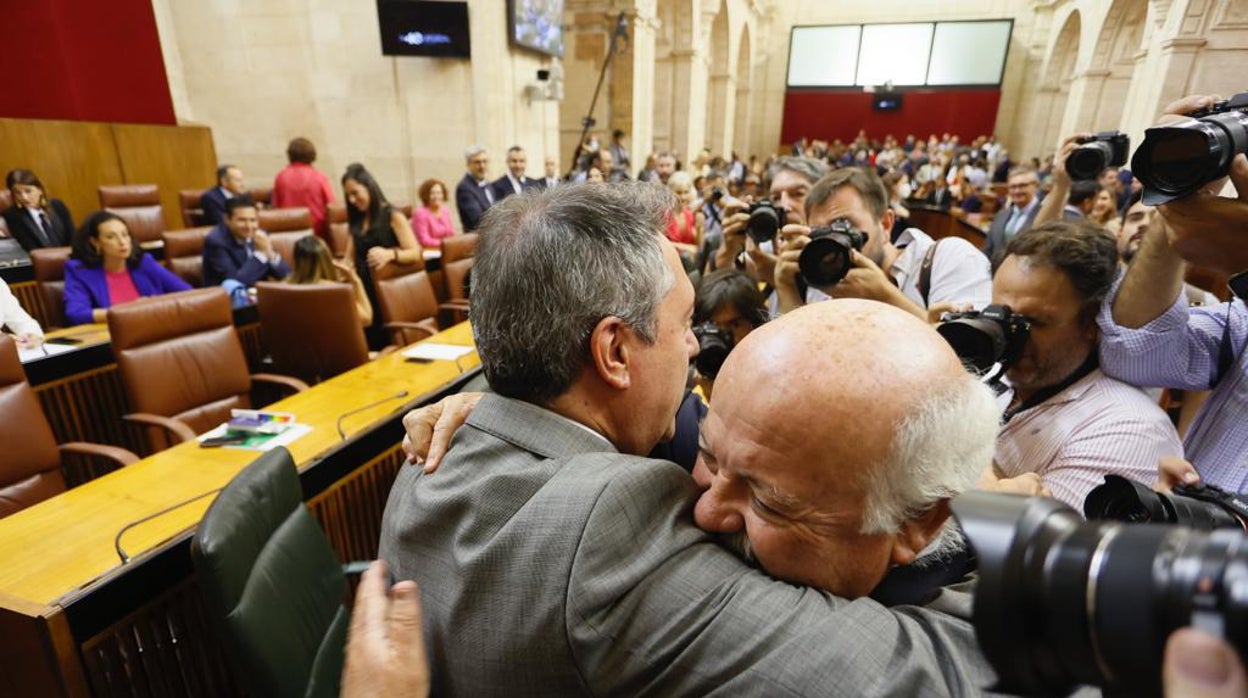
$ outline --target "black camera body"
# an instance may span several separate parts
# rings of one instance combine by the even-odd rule
[[[1066,161],[1066,169],[1072,180],[1095,180],[1105,168],[1122,166],[1127,163],[1130,146],[1130,141],[1127,135],[1116,130],[1100,132],[1079,140],[1080,145],[1071,152]]]
[[[1227,175],[1232,160],[1238,153],[1248,153],[1248,91],[1188,116],[1184,121],[1147,129],[1143,141],[1131,160],[1132,174],[1143,183],[1143,203],[1152,206],[1159,205],[1195,192],[1202,186]]]
[[[715,378],[735,344],[732,334],[724,330],[709,320],[693,326],[692,331],[699,343],[699,352],[693,363],[700,374],[710,380]]]
[[[1026,317],[1013,312],[1009,306],[992,304],[979,311],[947,313],[943,315],[937,331],[949,344],[963,361],[978,371],[986,371],[998,362],[1007,367],[1018,359],[1026,342],[1031,324]]]
[[[799,257],[799,267],[803,278],[808,285],[818,288],[827,288],[839,283],[853,266],[851,250],[861,251],[869,236],[866,232],[855,228],[848,219],[842,218],[833,221],[830,225],[812,229],[809,235],[810,241],[802,250]]]
[[[1207,531],[1223,528],[1248,530],[1248,500],[1210,484],[1176,485],[1169,494],[1155,491],[1143,484],[1115,475],[1105,475],[1105,482],[1092,490],[1084,500],[1084,515],[1090,520],[1106,520],[1133,523],[1156,523],[1181,525],[1198,530]]]
[[[753,241],[758,244],[774,240],[778,232],[786,223],[786,215],[784,209],[766,198],[750,205],[748,212],[749,218],[746,228],[746,232]]]

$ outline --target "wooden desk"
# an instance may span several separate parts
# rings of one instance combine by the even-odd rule
[[[258,454],[232,449],[204,449],[185,443],[92,481],[0,521],[0,695],[227,695],[237,690],[207,629],[189,561],[189,535],[214,497],[208,496],[129,530],[121,540],[132,561],[122,565],[114,548],[114,537],[124,526],[179,502],[223,486]],[[288,446],[300,468],[305,498],[342,560],[375,558],[381,513],[401,460],[402,415],[407,409],[455,391],[476,371],[461,372],[454,362],[410,363],[396,352],[271,406],[275,410],[289,411],[314,429]],[[426,341],[472,346],[471,328],[465,322]],[[404,390],[409,394],[346,418],[347,440],[340,439],[335,425],[340,415]],[[474,352],[459,362],[469,370],[479,364]]]

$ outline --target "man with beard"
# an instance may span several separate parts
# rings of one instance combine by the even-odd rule
[[[1141,190],[1131,194],[1128,206],[1122,216],[1122,224],[1116,234],[1119,257],[1123,266],[1128,266],[1139,250],[1142,241],[1147,233],[1157,214],[1155,208],[1143,203]],[[1215,305],[1219,302],[1218,298],[1210,292],[1185,282],[1184,291],[1190,307]]]

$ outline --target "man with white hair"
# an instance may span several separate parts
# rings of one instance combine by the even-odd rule
[[[415,579],[423,590],[433,692],[438,695],[703,695],[713,691],[746,695],[963,695],[982,692],[994,680],[967,621],[970,600],[962,589],[935,590],[922,608],[889,609],[865,597],[894,565],[910,563],[950,543],[948,498],[971,486],[991,460],[998,414],[990,392],[966,372],[947,344],[925,323],[899,310],[870,301],[837,301],[805,308],[754,332],[728,357],[705,424],[697,477],[710,487],[694,511],[699,525],[717,532],[745,535],[764,575],[716,544],[690,520],[698,489],[679,466],[639,456],[673,435],[689,358],[698,350],[689,326],[694,298],[674,248],[661,235],[672,201],[656,186],[624,184],[617,187],[567,186],[537,197],[510,197],[491,218],[474,267],[474,331],[492,394],[481,398],[433,477],[411,463],[401,468],[383,518],[380,553],[401,579]]]
[[[456,203],[464,233],[476,231],[486,210],[494,203],[496,196],[487,175],[488,171],[488,154],[485,148],[479,145],[472,145],[465,152],[466,167],[468,171],[458,184],[456,190]]]

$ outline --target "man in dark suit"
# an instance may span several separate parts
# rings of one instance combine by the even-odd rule
[[[465,152],[466,163],[468,171],[458,184],[456,190],[456,203],[464,233],[474,232],[479,226],[481,219],[486,210],[496,201],[494,192],[487,178],[488,166],[488,154],[484,146],[472,145]]]
[[[558,185],[560,180],[558,176],[556,159],[553,156],[547,155],[544,162],[544,169],[545,175],[543,179],[535,180],[538,187],[544,190]]]
[[[206,190],[201,197],[201,206],[206,224],[215,225],[222,223],[225,217],[227,200],[246,194],[245,180],[241,169],[233,165],[226,164],[219,167],[217,173],[218,186]]]
[[[1006,244],[1011,239],[1032,226],[1040,207],[1040,200],[1038,196],[1039,182],[1036,171],[1028,167],[1017,167],[1010,172],[1007,182],[1010,205],[999,211],[991,223],[984,252],[991,260],[1004,251]]]
[[[979,694],[993,679],[966,619],[970,606],[964,589],[942,589],[923,607],[892,610],[864,597],[893,564],[906,564],[928,548],[948,521],[947,492],[968,488],[991,462],[998,412],[990,392],[966,372],[945,341],[921,320],[881,304],[852,300],[805,308],[758,329],[740,345],[720,375],[730,394],[708,414],[696,480],[711,488],[694,509],[697,487],[678,465],[639,457],[673,433],[695,340],[687,324],[695,296],[674,247],[661,236],[670,206],[666,192],[647,184],[623,183],[614,187],[567,187],[549,197],[505,201],[482,236],[474,273],[474,329],[492,395],[482,397],[434,476],[409,463],[401,468],[384,513],[379,551],[399,579],[414,579],[422,590],[434,696],[653,695],[960,695]],[[905,468],[918,450],[939,484],[893,487],[894,471],[864,478],[860,468]],[[755,558],[774,580],[721,547],[690,521],[691,508],[702,529],[750,535]],[[853,440],[812,438],[792,414],[832,414],[836,423],[854,423]],[[792,388],[793,376],[820,374],[861,360],[861,379]],[[894,435],[894,424],[911,412],[935,413]],[[885,369],[897,360],[914,368],[903,373]],[[914,444],[893,456],[893,441]]]
[[[540,181],[528,178],[525,173],[527,165],[527,159],[524,149],[516,144],[507,150],[507,172],[491,184],[494,196],[494,201],[500,201],[511,195],[542,188]]]
[[[227,200],[225,218],[205,239],[203,255],[203,277],[205,286],[219,285],[228,280],[232,280],[247,288],[254,286],[257,282],[268,279],[281,280],[291,272],[290,268],[274,250],[268,236],[259,229],[257,210],[254,204],[246,197],[235,197]]]

